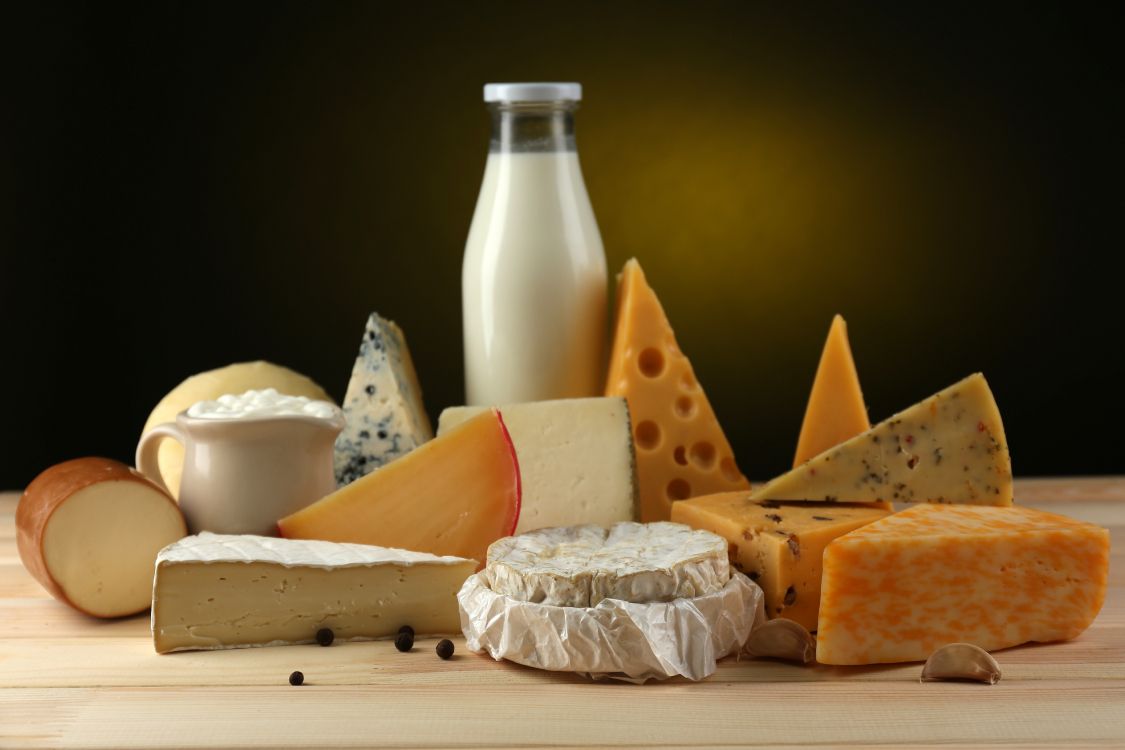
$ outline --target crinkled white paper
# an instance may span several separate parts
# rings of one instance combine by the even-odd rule
[[[497,593],[489,588],[485,574],[469,576],[458,595],[462,628],[470,651],[486,651],[496,660],[504,659],[544,670],[577,672],[595,678],[608,677],[637,683],[679,675],[697,681],[714,674],[717,660],[739,651],[755,625],[765,621],[762,590],[742,574],[735,573],[720,592],[668,602],[638,604],[606,598],[593,608],[565,607],[519,601]]]

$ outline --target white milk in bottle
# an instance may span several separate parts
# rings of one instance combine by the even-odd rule
[[[559,398],[603,395],[606,324],[606,264],[603,246],[579,165],[574,136],[574,114],[582,93],[578,83],[487,84],[483,93],[492,117],[492,136],[483,181],[465,249],[462,280],[466,391],[467,404],[490,405]]]

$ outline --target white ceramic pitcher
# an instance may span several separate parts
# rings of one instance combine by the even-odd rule
[[[156,452],[161,440],[169,437],[184,444],[185,458],[178,501],[192,533],[205,532],[277,536],[277,520],[306,506],[336,489],[333,465],[333,449],[336,436],[344,428],[344,416],[338,412],[329,418],[305,415],[269,415],[223,419],[191,417],[186,410],[178,414],[174,423],[161,423],[143,435],[136,451],[136,466],[146,476],[164,487]]]

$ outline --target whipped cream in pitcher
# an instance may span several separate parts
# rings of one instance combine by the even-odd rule
[[[603,246],[579,165],[574,136],[574,113],[581,98],[581,86],[573,83],[486,84],[484,95],[492,116],[492,139],[480,193],[465,249],[462,278],[466,403],[491,405],[540,400],[601,395],[603,389],[606,328],[606,264]]]

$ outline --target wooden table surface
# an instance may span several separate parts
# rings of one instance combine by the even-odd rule
[[[452,662],[436,659],[433,639],[420,640],[413,653],[399,654],[390,641],[157,655],[152,647],[147,616],[107,622],[87,618],[50,599],[25,572],[17,555],[13,524],[16,495],[0,496],[0,747],[519,747],[592,746],[628,747],[824,746],[1039,747],[1125,747],[1125,478],[1069,480],[1024,480],[1017,486],[1018,501],[1111,527],[1113,549],[1108,600],[1093,627],[1073,642],[1014,648],[996,653],[1005,675],[997,686],[919,682],[920,664],[864,668],[804,667],[772,662],[724,660],[715,676],[698,684],[679,679],[640,686],[541,672],[465,652],[462,640]],[[290,671],[303,670],[307,685],[297,689],[286,684]]]

